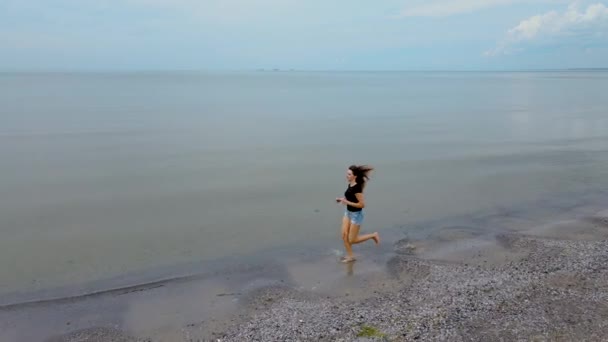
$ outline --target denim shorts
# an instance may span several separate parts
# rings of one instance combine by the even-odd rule
[[[348,217],[350,220],[352,224],[361,225],[363,221],[364,217],[363,211],[353,212],[346,210],[344,216]]]

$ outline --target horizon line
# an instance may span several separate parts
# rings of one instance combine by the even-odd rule
[[[109,69],[59,69],[0,69],[0,74],[33,73],[153,73],[155,72],[164,73],[177,72],[215,73],[250,72],[281,73],[292,72],[359,72],[363,73],[368,72],[375,72],[379,73],[384,72],[539,72],[562,71],[608,71],[608,67],[576,67],[574,68],[519,68],[485,69],[308,69],[286,68],[221,69],[184,68],[184,69],[177,68],[173,69],[169,68],[165,69]]]

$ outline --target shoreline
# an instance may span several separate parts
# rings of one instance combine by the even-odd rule
[[[248,305],[249,315],[239,324],[235,324],[217,336],[223,341],[255,340],[266,341],[299,340],[322,341],[411,341],[530,340],[539,341],[572,340],[603,341],[608,331],[608,324],[605,319],[608,315],[608,210],[604,209],[582,219],[558,221],[534,227],[524,231],[496,235],[494,244],[467,251],[464,256],[458,252],[434,259],[423,258],[412,248],[403,248],[409,240],[405,239],[396,244],[395,255],[386,263],[387,277],[372,280],[368,287],[374,291],[372,295],[352,301],[347,290],[341,298],[329,298],[291,289],[267,289]]]
[[[235,255],[208,260],[190,262],[153,268],[67,286],[63,286],[20,292],[0,293],[0,309],[57,302],[102,295],[174,282],[195,280],[220,274],[232,269],[239,269],[262,266],[269,260],[279,258],[307,258],[320,256],[329,252],[335,253],[343,250],[339,239],[335,241],[324,240],[311,242],[306,245],[285,245],[248,254]],[[384,253],[390,253],[394,249],[390,245],[405,237],[412,238],[424,244],[431,239],[433,243],[456,242],[464,237],[487,237],[507,231],[527,230],[532,225],[542,224],[546,220],[566,219],[584,216],[608,206],[608,189],[573,194],[563,193],[516,206],[500,207],[463,214],[390,227],[382,230],[383,235],[388,235],[388,240],[383,242],[380,249]],[[335,229],[339,230],[338,222]]]
[[[261,258],[257,262],[242,262],[231,270],[211,272],[209,276],[191,275],[175,281],[162,281],[109,292],[43,303],[0,308],[0,340],[10,342],[39,340],[58,341],[90,340],[119,341],[296,340],[353,340],[365,329],[372,338],[394,340],[448,340],[536,338],[542,340],[580,336],[594,341],[608,332],[608,326],[599,324],[598,317],[608,317],[608,307],[598,304],[597,299],[608,299],[608,247],[608,212],[605,191],[575,199],[561,198],[529,212],[526,217],[518,207],[422,223],[427,231],[419,231],[413,226],[408,237],[399,236],[399,229],[389,233],[379,250],[370,245],[358,249],[363,258],[352,265],[340,265],[332,250],[319,254],[279,256],[279,261]],[[588,321],[583,322],[567,312],[579,310],[572,298],[577,298],[584,308],[579,315]],[[486,314],[500,325],[486,326],[482,318]],[[546,308],[552,315],[549,319],[532,307]],[[49,323],[42,323],[28,332],[31,322],[47,319]],[[523,321],[544,316],[549,323]],[[480,232],[477,228],[495,223],[495,228]],[[507,330],[519,327],[511,336]],[[557,299],[569,304],[557,305]]]
[[[356,302],[342,299],[332,300],[304,296],[300,293],[270,291],[260,296],[271,303],[262,308],[254,307],[249,317],[240,325],[234,325],[219,336],[224,341],[253,340],[273,341],[290,340],[351,341],[363,336],[392,341],[429,340],[463,341],[474,340],[576,340],[599,341],[605,338],[608,326],[605,320],[608,314],[608,274],[605,233],[603,241],[575,240],[556,240],[542,236],[506,234],[500,237],[499,245],[522,252],[519,258],[508,258],[491,266],[466,263],[444,263],[419,259],[408,255],[397,255],[387,266],[396,283],[400,283],[398,291],[375,291],[375,296]],[[604,224],[602,228],[608,231],[608,224]],[[608,220],[608,211],[602,218]]]

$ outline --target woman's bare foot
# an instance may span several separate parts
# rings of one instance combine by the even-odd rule
[[[353,257],[342,257],[341,260],[342,263],[347,263],[354,262],[356,259]]]
[[[380,242],[380,240],[378,232],[375,232],[373,237],[372,238],[374,241],[377,246]]]

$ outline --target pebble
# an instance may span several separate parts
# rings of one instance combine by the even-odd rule
[[[546,332],[549,340],[552,335],[567,340],[595,340],[608,334],[608,326],[604,322],[603,310],[607,310],[608,286],[572,286],[572,282],[559,288],[557,278],[585,280],[592,284],[596,281],[605,284],[608,280],[608,255],[605,241],[559,241],[513,235],[508,237],[511,248],[526,252],[527,256],[522,262],[510,262],[488,268],[454,264],[449,265],[411,259],[408,255],[398,254],[391,267],[405,274],[409,271],[420,274],[413,283],[399,287],[399,278],[387,290],[379,283],[369,290],[375,295],[358,302],[335,297],[308,295],[302,290],[287,291],[276,296],[271,305],[255,310],[241,322],[231,326],[222,335],[225,341],[293,341],[313,340],[336,341],[410,341],[529,340],[537,336],[539,331]],[[373,327],[385,337],[358,337],[363,325]]]

